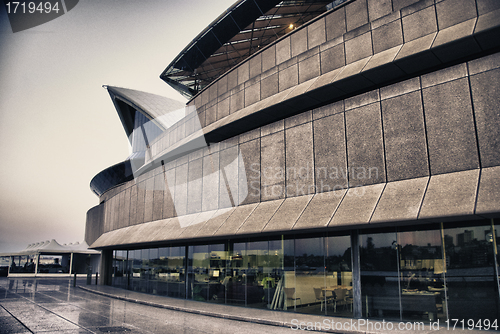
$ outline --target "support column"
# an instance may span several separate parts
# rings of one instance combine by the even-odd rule
[[[359,244],[359,237],[358,230],[351,230],[351,244],[352,266],[352,273],[353,295],[353,318],[362,318],[362,308],[361,285],[360,263]]]
[[[70,255],[70,259],[69,274],[71,277],[73,270],[73,258],[74,254],[73,251]]]
[[[99,271],[99,285],[112,285],[112,269],[113,251],[111,250],[102,250],[101,253],[101,261]]]
[[[35,262],[35,277],[36,277],[38,273],[39,263],[40,258],[40,254],[36,254],[35,257],[36,261]]]

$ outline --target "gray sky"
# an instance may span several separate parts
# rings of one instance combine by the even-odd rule
[[[93,176],[102,170],[125,159],[129,153],[127,138],[108,94],[101,85],[110,85],[140,90],[161,95],[185,102],[183,97],[158,78],[160,74],[179,52],[203,29],[236,0],[147,0],[143,1],[125,0],[80,0],[76,7],[59,18],[34,28],[12,34],[4,5],[0,6],[0,252],[20,251],[30,243],[54,239],[61,243],[83,241],[87,210],[98,204],[98,198],[90,191],[89,184]]]

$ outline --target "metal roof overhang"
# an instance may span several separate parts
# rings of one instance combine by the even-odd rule
[[[325,12],[332,0],[291,0],[287,1],[271,0],[240,0],[228,9],[203,31],[173,60],[159,77],[166,82],[184,96],[190,99],[205,87],[236,65],[245,59],[294,29]]]

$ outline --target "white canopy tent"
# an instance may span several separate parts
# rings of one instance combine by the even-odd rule
[[[85,241],[61,245],[55,239],[29,244],[25,249],[14,253],[0,253],[0,257],[10,257],[8,275],[13,274],[35,274],[33,275],[48,273],[60,273],[72,275],[75,272],[80,273],[92,264],[96,267],[100,260],[100,251],[92,250]],[[40,259],[45,256],[53,256],[61,259],[67,265],[58,264],[58,268],[54,269],[49,266],[40,264]],[[22,258],[25,266],[22,268],[21,260]],[[18,265],[16,265],[16,257],[18,260]]]

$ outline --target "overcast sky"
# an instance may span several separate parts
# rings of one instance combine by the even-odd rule
[[[11,29],[4,6],[0,5],[0,252],[20,251],[31,243],[54,239],[63,244],[83,240],[87,210],[98,204],[98,198],[90,191],[89,184],[94,175],[106,168],[125,159],[129,153],[128,141],[109,96],[102,84],[141,90],[186,102],[184,98],[160,79],[159,75],[180,51],[203,29],[236,0],[147,0],[143,1],[125,0],[80,0],[76,7],[59,18],[34,28],[15,33]]]

